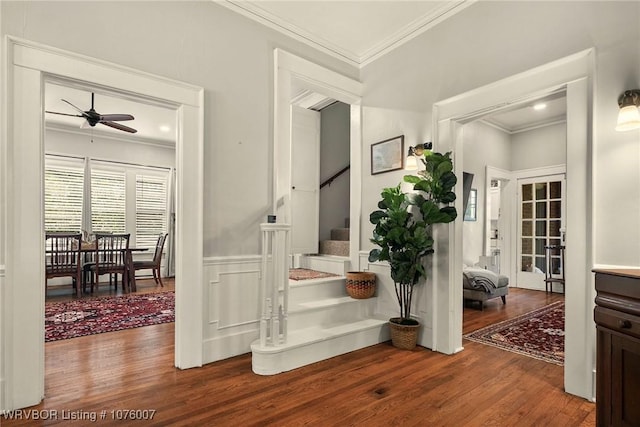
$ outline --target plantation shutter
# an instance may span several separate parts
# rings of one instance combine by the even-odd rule
[[[94,169],[91,172],[91,202],[92,226],[93,232],[125,233],[126,227],[126,186],[125,171]]]
[[[69,165],[51,164],[48,161],[45,167],[45,196],[44,200],[45,208],[44,214],[46,231],[67,231],[80,232],[82,225],[83,190],[84,176],[82,165]]]
[[[157,242],[158,234],[166,232],[167,216],[167,178],[160,176],[136,174],[136,247],[142,248],[146,247],[150,248],[154,248]]]

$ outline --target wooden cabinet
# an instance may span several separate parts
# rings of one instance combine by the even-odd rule
[[[640,426],[640,269],[636,270],[595,270],[595,279],[597,295],[594,317],[597,327],[597,357],[596,412],[597,426]]]

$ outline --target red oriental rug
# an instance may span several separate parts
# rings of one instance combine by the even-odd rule
[[[175,292],[163,292],[160,293],[134,294],[110,297],[104,297],[61,302],[51,302],[45,304],[45,342],[61,340],[83,336],[165,323],[174,322]]]
[[[289,269],[289,276],[290,280],[303,280],[316,279],[330,277],[337,277],[337,275],[335,274],[317,271],[309,269],[300,268],[296,269]]]
[[[564,302],[556,302],[512,319],[482,328],[464,336],[468,340],[496,347],[562,366],[564,362]]]

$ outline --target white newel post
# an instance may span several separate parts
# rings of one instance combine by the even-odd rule
[[[260,302],[262,309],[262,315],[260,325],[260,346],[275,346],[286,342],[287,334],[287,320],[289,285],[289,249],[290,242],[289,238],[290,224],[265,223],[260,226],[262,234],[262,262],[260,286]]]

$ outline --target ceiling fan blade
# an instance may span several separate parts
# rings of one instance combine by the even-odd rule
[[[131,133],[135,133],[138,131],[137,130],[127,126],[112,122],[106,121],[102,121],[98,123],[120,130],[125,131]]]
[[[79,115],[63,113],[51,111],[45,111],[45,113],[49,113],[52,114],[68,116],[75,117],[84,117],[83,115]]]
[[[60,99],[63,101],[68,104],[81,114],[83,117],[87,117],[86,112],[77,107],[68,101],[64,99]]]
[[[100,121],[123,121],[134,120],[134,116],[127,114],[106,114],[100,116]]]

